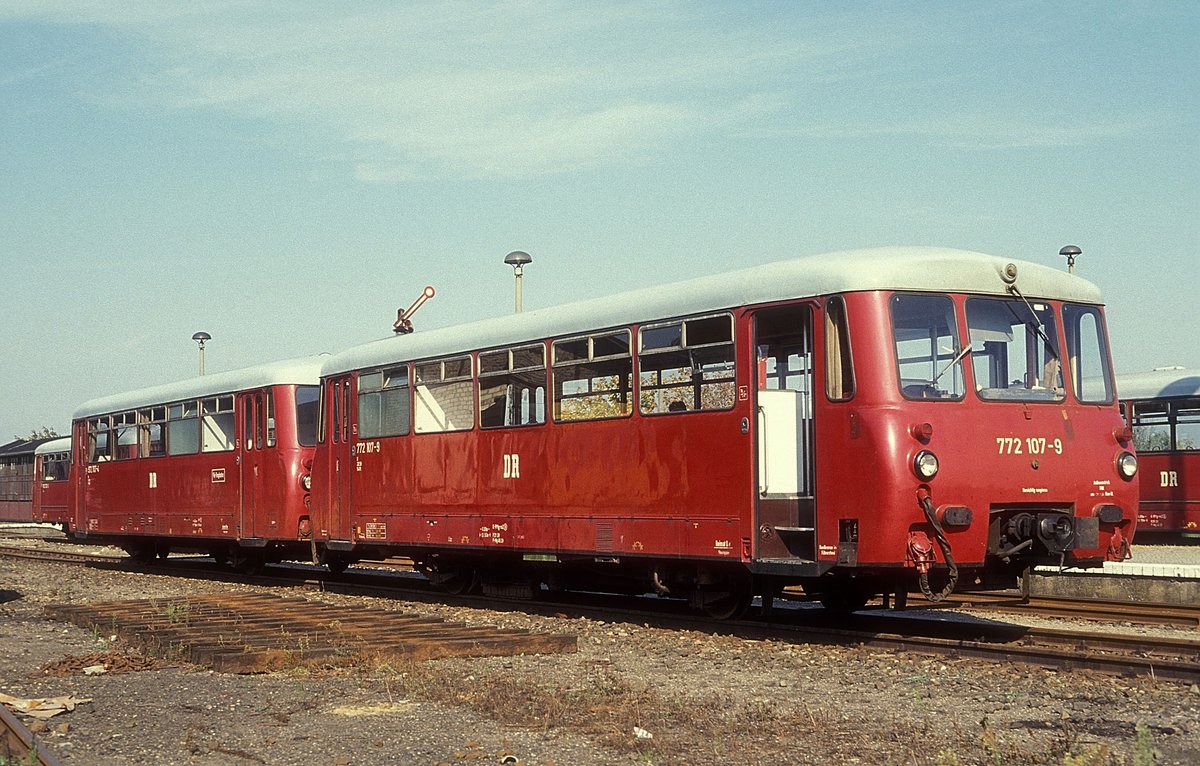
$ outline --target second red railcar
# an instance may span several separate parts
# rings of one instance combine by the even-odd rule
[[[73,530],[79,538],[124,546],[134,558],[146,559],[175,550],[200,550],[248,569],[284,557],[311,557],[311,530],[308,507],[311,457],[316,434],[317,377],[321,359],[314,357],[199,377],[176,383],[93,400],[82,405],[74,414]]]

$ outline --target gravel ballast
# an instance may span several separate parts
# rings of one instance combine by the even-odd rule
[[[18,698],[67,696],[90,700],[43,723],[39,735],[64,764],[291,764],[343,766],[374,764],[684,764],[722,762],[745,764],[815,763],[914,764],[1200,764],[1200,688],[1177,683],[1045,670],[1021,665],[896,653],[861,647],[832,647],[745,639],[700,631],[675,631],[628,623],[495,611],[319,593],[302,594],[350,609],[367,607],[416,613],[474,624],[578,635],[575,654],[455,659],[408,665],[377,660],[340,668],[296,668],[260,675],[225,675],[195,665],[155,663],[118,639],[46,617],[44,606],[229,591],[249,586],[0,558],[0,691]],[[112,672],[83,673],[81,665],[108,657]]]

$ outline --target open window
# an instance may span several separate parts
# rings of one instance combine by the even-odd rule
[[[735,401],[735,354],[732,315],[726,313],[713,316],[701,317],[643,326],[640,330],[639,373],[639,409],[642,414],[651,415],[708,410],[723,410],[733,408]]]
[[[480,352],[478,391],[481,428],[498,428],[541,424],[545,422],[546,380],[545,346],[540,343],[507,349]]]
[[[556,421],[574,421],[624,417],[632,413],[633,380],[629,330],[618,330],[575,338],[554,341],[552,345],[553,362],[554,416]]]

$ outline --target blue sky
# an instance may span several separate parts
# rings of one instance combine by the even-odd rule
[[[439,293],[415,318],[419,329],[510,312],[513,273],[501,260],[513,248],[533,254],[525,278],[525,306],[538,307],[804,254],[887,244],[947,245],[1058,265],[1061,245],[1080,245],[1079,270],[1105,292],[1117,369],[1129,372],[1171,363],[1200,368],[1196,291],[1200,273],[1200,4],[1189,2],[656,3],[482,2],[375,3],[6,0],[0,4],[0,236],[4,330],[0,335],[0,441],[45,425],[64,431],[76,406],[86,399],[190,376],[196,368],[195,330],[212,333],[206,360],[209,371],[346,347],[389,334],[395,312],[431,283]]]

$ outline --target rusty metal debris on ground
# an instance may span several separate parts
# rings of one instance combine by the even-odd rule
[[[103,652],[65,658],[48,663],[40,669],[39,675],[58,677],[82,675],[115,674],[160,669],[171,664],[158,658],[115,652]]]
[[[310,664],[343,664],[365,656],[416,661],[449,657],[575,652],[576,636],[533,633],[523,630],[465,625],[417,615],[364,608],[350,608],[274,594],[249,593],[111,602],[88,605],[51,605],[46,611],[81,626],[119,635],[126,640],[139,642],[149,653],[184,659],[222,671],[252,673]]]

